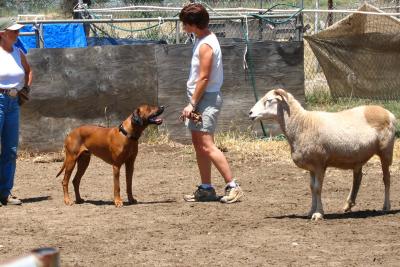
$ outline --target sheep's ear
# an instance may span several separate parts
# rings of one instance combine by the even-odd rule
[[[280,96],[283,99],[281,100],[287,102],[288,100],[288,95],[286,91],[282,89],[277,89],[274,91],[276,95]]]

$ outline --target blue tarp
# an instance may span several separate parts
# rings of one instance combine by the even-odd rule
[[[87,47],[87,43],[84,30],[83,24],[79,23],[72,24],[43,24],[43,30],[44,48],[64,48],[83,47]],[[36,48],[36,36],[20,36],[19,41],[15,44],[26,52],[32,48]],[[35,29],[33,25],[27,25],[21,29],[21,32],[34,32]]]
[[[87,40],[87,45],[89,46],[93,46],[114,45],[135,45],[154,44],[167,44],[167,42],[163,40],[144,40],[138,39],[122,38],[102,37],[88,37]]]
[[[146,40],[122,38],[102,37],[90,37],[86,39],[83,23],[75,23],[73,24],[44,24],[43,27],[44,48],[72,48],[92,46],[115,45],[130,45],[153,44],[166,44],[166,41],[162,40]],[[16,44],[16,46],[22,49],[26,53],[32,48],[36,48],[36,36],[20,36]],[[21,32],[34,32],[35,28],[32,24],[22,27]]]

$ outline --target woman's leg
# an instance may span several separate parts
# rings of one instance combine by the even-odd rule
[[[19,107],[16,99],[10,99],[8,104],[6,108],[1,136],[1,150],[0,163],[1,169],[2,197],[6,197],[10,194],[14,184],[14,178],[16,166],[17,150],[18,145],[19,125]]]
[[[211,161],[223,177],[226,183],[232,182],[232,173],[227,160],[223,153],[217,148],[214,142],[214,135],[206,132],[196,131],[192,131],[192,141],[196,152],[197,162],[199,169],[201,177],[202,183],[211,183]]]
[[[0,161],[0,198],[4,198],[8,196],[8,186],[9,188],[7,179],[3,174],[4,165],[2,161]],[[4,122],[6,114],[5,110],[6,108],[6,100],[4,95],[0,94],[0,140],[2,143],[2,135]],[[2,156],[2,152],[1,151],[0,158],[0,160]]]
[[[199,169],[202,184],[211,184],[211,159],[208,157],[203,156],[201,148],[200,149],[201,145],[198,140],[195,141],[192,134],[194,148],[196,153],[197,164]]]

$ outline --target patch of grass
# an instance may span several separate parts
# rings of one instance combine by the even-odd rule
[[[158,127],[153,125],[151,125],[147,127],[147,128],[142,134],[141,139],[140,137],[140,142],[152,145],[167,144],[171,144],[172,142],[169,137],[168,131],[165,127],[161,126]]]
[[[224,152],[240,154],[239,160],[246,161],[250,160],[269,161],[290,160],[290,147],[284,135],[279,135],[271,139],[267,138],[258,138],[250,128],[245,131],[232,130],[217,132],[215,136],[215,142],[218,148]],[[400,101],[385,100],[376,100],[353,98],[333,98],[327,91],[317,91],[311,94],[306,94],[306,104],[308,110],[319,110],[323,111],[334,112],[362,105],[380,105],[391,111],[396,117],[400,118]],[[174,147],[179,146],[183,146],[185,153],[194,153],[192,145],[181,145],[171,141],[168,132],[166,128],[149,127],[142,138],[142,142],[148,144],[166,144]],[[395,143],[394,159],[400,158],[400,140]],[[396,127],[396,136],[400,137],[400,122]]]
[[[396,100],[375,100],[371,99],[351,98],[335,98],[330,95],[329,92],[323,91],[313,91],[315,92],[306,94],[306,106],[308,110],[317,110],[331,112],[335,112],[363,105],[378,105],[383,107],[387,109],[394,114],[396,118],[400,119],[400,101]],[[400,124],[399,121],[396,125],[396,137],[400,137]]]
[[[266,162],[291,161],[290,147],[284,136],[278,136],[272,139],[266,138],[258,138],[250,131],[245,132],[231,131],[219,132],[215,134],[215,141],[218,148],[229,156],[232,152],[235,155],[233,165],[236,161],[245,162],[253,161]],[[154,126],[150,126],[144,132],[140,140],[140,145],[148,146],[152,146],[156,149],[167,149],[167,151],[173,151],[184,154],[194,154],[194,149],[191,144],[186,145],[175,142],[171,140],[166,128],[158,128]],[[41,153],[43,152],[35,152],[28,150],[20,150],[18,153],[19,160],[32,160],[37,163],[60,162],[64,160],[64,151]],[[400,159],[400,140],[396,140],[394,148],[394,161]],[[379,160],[376,156],[374,160]],[[163,148],[159,147],[163,144]]]
[[[312,107],[325,106],[330,105],[333,103],[333,99],[328,91],[318,90],[311,93],[306,93],[305,97],[305,101],[308,108]]]
[[[241,132],[232,130],[221,132],[216,133],[215,138],[215,142],[218,148],[223,152],[236,153],[242,155],[241,160],[244,161],[252,160],[256,159],[262,161],[273,161],[283,159],[290,159],[290,153],[289,144],[286,142],[282,142],[283,139],[281,137],[277,137],[272,139],[266,138],[257,138],[255,134],[249,129],[245,132]]]

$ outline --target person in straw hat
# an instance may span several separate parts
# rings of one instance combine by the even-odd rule
[[[32,72],[26,57],[20,49],[15,46],[20,30],[23,26],[10,18],[0,18],[0,140],[1,144],[0,161],[0,205],[22,205],[21,201],[11,193],[14,183],[14,178],[16,166],[17,151],[19,135],[19,116],[20,110],[18,101],[21,90],[25,92],[28,91],[32,81]]]

